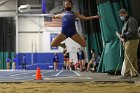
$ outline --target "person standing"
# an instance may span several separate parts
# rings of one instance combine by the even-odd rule
[[[131,77],[136,77],[138,75],[137,70],[138,72],[138,67],[137,54],[137,50],[139,42],[138,35],[137,37],[138,33],[138,26],[137,22],[134,17],[130,16],[129,16],[128,12],[124,9],[121,9],[118,14],[119,14],[121,20],[124,21],[124,25],[122,29],[122,35],[121,33],[120,38],[123,43],[124,47],[124,59],[125,65],[124,76],[122,77],[126,78]]]
[[[25,54],[23,54],[22,59],[22,70],[26,70],[26,58]]]
[[[86,70],[85,69],[85,55],[83,50],[79,48],[78,49],[77,56],[79,64],[80,64],[80,71]]]
[[[10,70],[10,66],[11,60],[9,55],[6,59],[7,69],[8,70]]]
[[[16,66],[16,54],[12,60],[12,70],[15,70]]]
[[[69,66],[69,52],[68,54],[67,49],[66,47],[63,51],[64,59],[64,69],[67,70],[69,69],[68,64]]]
[[[57,71],[58,69],[59,57],[57,53],[54,53],[53,61],[54,65],[54,71]]]

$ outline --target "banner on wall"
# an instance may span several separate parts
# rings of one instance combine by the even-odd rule
[[[59,33],[51,33],[50,36],[50,45],[51,43],[58,34]],[[50,49],[53,50],[58,50],[58,47],[54,47],[50,46]]]

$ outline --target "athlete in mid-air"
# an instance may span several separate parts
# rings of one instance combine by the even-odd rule
[[[67,0],[64,2],[64,6],[65,12],[61,14],[54,15],[54,18],[62,18],[62,29],[61,33],[57,35],[55,39],[51,42],[51,46],[53,47],[56,46],[60,46],[64,48],[65,48],[65,44],[61,43],[63,41],[67,38],[69,37],[73,40],[79,44],[83,47],[87,46],[86,45],[85,39],[83,38],[77,33],[75,25],[75,19],[78,18],[83,20],[87,20],[98,19],[101,17],[97,15],[95,16],[86,17],[80,14],[81,13],[74,12],[71,10],[73,6],[73,2],[71,0]]]

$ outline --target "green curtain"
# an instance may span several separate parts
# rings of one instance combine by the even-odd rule
[[[116,30],[117,32],[121,32],[121,31],[123,24],[119,18],[118,13],[118,12],[122,7],[121,1],[117,0],[114,2],[113,2],[110,0],[106,0],[105,2],[101,3],[98,4],[98,11],[100,16],[101,14],[102,18],[100,21],[100,25],[102,37],[104,46],[103,51],[101,58],[101,60],[98,68],[98,72],[112,72],[121,71],[121,69],[123,61],[123,53],[122,44],[121,44],[119,39],[116,35]]]
[[[9,53],[7,52],[0,52],[0,61],[1,61],[0,65],[0,69],[6,69],[6,59],[9,55]]]
[[[87,48],[86,48],[88,52],[88,56],[90,60],[91,57],[90,50],[93,49],[94,49],[96,54],[101,54],[102,52],[103,47],[101,34],[99,20],[91,20],[89,21],[81,21],[82,25],[83,33],[86,38],[86,42]],[[80,12],[82,15],[89,16],[97,15],[98,11],[97,10],[97,5],[96,0],[79,0],[79,6]]]

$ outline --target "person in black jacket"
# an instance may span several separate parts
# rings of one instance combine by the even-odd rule
[[[122,29],[122,33],[120,37],[121,41],[123,42],[124,48],[124,58],[125,66],[124,77],[134,77],[138,76],[138,72],[137,74],[138,68],[137,52],[138,44],[139,44],[138,33],[138,26],[137,22],[134,17],[130,16],[129,16],[128,12],[124,9],[121,9],[119,12],[120,19],[123,21],[124,21],[124,25]]]

